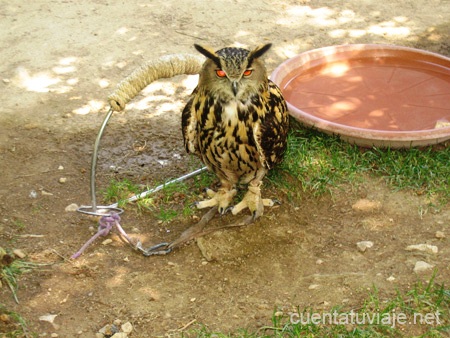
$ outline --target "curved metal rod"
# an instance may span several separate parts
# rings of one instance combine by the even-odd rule
[[[77,210],[78,212],[89,215],[94,216],[110,216],[112,215],[111,211],[118,215],[122,214],[125,211],[123,210],[124,209],[107,206],[97,206],[95,211],[94,211],[92,206],[80,206]]]
[[[109,120],[113,113],[113,109],[110,108],[100,128],[94,145],[94,149],[92,157],[90,179],[90,188],[92,205],[92,209],[95,214],[97,210],[96,197],[96,180],[95,182],[96,169],[98,153],[100,141],[103,134],[105,128]]]
[[[120,214],[124,212],[124,210],[118,207],[119,203],[114,203],[107,206],[97,206],[96,197],[96,169],[99,149],[101,138],[108,122],[114,111],[112,107],[111,107],[106,115],[100,128],[94,144],[94,147],[91,164],[90,181],[90,189],[92,206],[80,206],[77,210],[78,212],[95,216],[102,216],[109,215],[103,212],[107,210]],[[203,167],[192,172],[148,190],[137,195],[134,195],[127,199],[126,202],[132,202],[145,197],[150,194],[154,193],[173,183],[179,182],[199,174],[207,169],[207,167]],[[101,208],[101,211],[96,210]]]

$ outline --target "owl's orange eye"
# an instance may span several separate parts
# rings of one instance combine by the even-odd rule
[[[252,69],[248,69],[244,71],[243,74],[245,76],[250,76],[252,74],[253,70]]]
[[[225,77],[226,75],[225,71],[224,71],[220,69],[219,69],[217,70],[216,71],[216,75],[219,77]]]

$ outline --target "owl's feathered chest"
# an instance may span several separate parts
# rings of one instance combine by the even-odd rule
[[[205,106],[203,110],[197,112],[197,117],[198,123],[197,130],[200,139],[205,137],[209,139],[221,143],[224,139],[230,141],[234,139],[239,143],[245,143],[252,142],[252,127],[255,122],[259,120],[259,116],[251,105],[234,100],[225,103],[221,103],[213,100],[208,101],[214,103],[210,106]]]
[[[286,138],[288,126],[288,114],[286,104],[277,86],[269,81],[268,90],[249,96],[246,100],[238,99],[221,99],[210,92],[196,88],[182,113],[182,128],[186,151],[198,155],[207,166],[220,177],[235,183],[239,181],[245,182],[255,177],[256,173],[270,168],[281,160],[286,146]]]
[[[204,163],[211,167],[215,172],[219,171],[223,171],[226,176],[234,175],[240,178],[250,173],[254,173],[261,164],[259,158],[258,150],[254,138],[254,128],[255,124],[260,122],[262,111],[259,115],[255,107],[262,105],[254,105],[255,100],[248,100],[244,102],[237,100],[229,100],[227,103],[210,97],[204,101],[205,105],[196,111],[197,122],[197,126],[196,130],[198,142],[198,152]]]

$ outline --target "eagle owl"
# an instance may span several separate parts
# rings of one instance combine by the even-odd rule
[[[217,192],[207,188],[208,199],[196,203],[198,208],[217,207],[221,215],[231,209],[233,215],[248,207],[254,219],[262,215],[265,206],[272,206],[275,202],[270,199],[262,199],[260,188],[264,177],[269,170],[282,159],[285,151],[289,117],[285,101],[279,88],[268,78],[265,66],[260,58],[269,50],[272,44],[267,44],[250,51],[242,48],[227,47],[217,51],[198,45],[194,45],[197,50],[207,58],[202,67],[198,83],[182,113],[182,130],[186,151],[198,156],[210,171],[214,172],[220,181],[220,187]],[[248,184],[248,190],[240,202],[232,207],[237,184]]]

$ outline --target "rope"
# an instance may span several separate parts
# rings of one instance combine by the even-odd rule
[[[205,59],[201,56],[190,54],[173,54],[164,56],[156,60],[148,62],[137,69],[125,79],[119,83],[115,91],[108,98],[109,104],[114,111],[120,111],[124,110],[127,103],[132,99],[143,89],[151,83],[159,79],[166,78],[170,78],[177,75],[191,74],[199,74]]]
[[[111,213],[111,215],[101,217],[99,221],[99,226],[97,231],[76,253],[71,256],[72,260],[78,258],[98,237],[103,236],[107,236],[114,227],[118,230],[120,234],[126,241],[128,243],[133,247],[137,246],[126,233],[123,229],[120,224],[120,216],[116,213]]]

